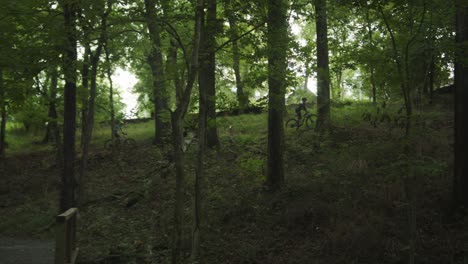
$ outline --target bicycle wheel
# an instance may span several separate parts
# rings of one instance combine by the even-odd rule
[[[310,115],[306,117],[305,122],[307,128],[313,128],[314,126],[314,121],[313,119],[314,115]]]
[[[114,145],[112,141],[112,139],[108,139],[110,140],[106,140],[104,144],[104,147],[107,149],[111,149],[115,146]]]
[[[135,140],[131,138],[127,138],[127,140],[126,138],[124,142],[123,142],[125,147],[130,148],[135,148],[136,146],[136,142]]]
[[[285,125],[286,128],[295,128],[297,129],[298,127],[297,120],[293,118],[292,118],[288,120],[287,121]]]

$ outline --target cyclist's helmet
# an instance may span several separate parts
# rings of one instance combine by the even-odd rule
[[[304,96],[302,99],[302,102],[306,102],[307,100],[306,96],[305,98]]]

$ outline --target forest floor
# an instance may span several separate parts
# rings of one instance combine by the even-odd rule
[[[453,127],[453,111],[442,103],[428,107],[416,115],[414,132],[409,144],[414,153],[409,159],[404,153],[404,131],[388,122],[377,122],[375,126],[363,120],[362,115],[366,111],[376,117],[376,111],[366,104],[336,105],[332,110],[333,126],[329,133],[321,134],[305,129],[286,129],[285,150],[285,186],[280,192],[272,193],[264,188],[267,138],[267,121],[266,114],[218,118],[221,149],[208,151],[205,191],[205,212],[202,249],[203,263],[324,263],[406,263],[410,252],[408,214],[410,206],[405,187],[411,183],[416,224],[415,242],[416,263],[468,263],[468,216],[452,207]],[[114,153],[96,145],[90,158],[89,174],[85,182],[87,200],[80,208],[78,237],[80,250],[79,263],[168,263],[170,252],[175,182],[172,163],[165,158],[169,150],[151,145],[150,132],[135,137],[130,126],[128,134],[138,140],[137,148]],[[11,154],[0,171],[0,234],[11,237],[53,238],[53,219],[58,210],[59,173],[52,150]],[[186,207],[183,225],[183,252],[190,253],[190,240],[196,147],[196,142],[187,151]]]

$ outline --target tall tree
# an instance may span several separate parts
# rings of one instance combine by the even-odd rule
[[[106,71],[108,82],[109,80],[109,98],[110,118],[110,130],[112,141],[114,140],[115,135],[114,130],[115,120],[115,116],[114,95],[114,90],[112,76],[112,67],[110,58],[109,45],[108,46],[109,41],[107,37],[104,45],[105,55],[107,67]]]
[[[267,19],[268,27],[267,38],[268,60],[268,94],[269,98],[268,107],[268,158],[267,183],[273,191],[280,188],[284,181],[284,166],[283,162],[284,134],[283,115],[285,103],[286,78],[287,64],[286,59],[289,39],[288,32],[288,22],[287,20],[288,0],[268,0],[268,14]]]
[[[192,248],[191,257],[193,262],[197,263],[199,261],[202,215],[203,212],[202,207],[203,199],[204,168],[207,136],[208,106],[207,89],[213,76],[210,71],[211,69],[210,65],[211,61],[207,61],[209,56],[207,49],[206,36],[206,26],[203,26],[200,33],[200,47],[204,46],[203,51],[200,51],[200,68],[198,77],[199,81],[198,89],[199,91],[199,103],[198,126],[198,155],[196,165],[195,187],[194,190],[195,195],[194,200],[193,215]],[[201,20],[201,25],[205,24],[204,13]],[[206,0],[209,2],[213,2],[213,0]]]
[[[367,47],[371,50],[375,49],[374,45],[373,34],[373,30],[370,18],[370,9],[368,5],[367,1],[364,1],[365,15],[367,31],[367,34],[369,43],[369,47]],[[375,71],[372,61],[370,64],[369,62],[370,79],[372,90],[372,101],[375,105],[377,102],[377,90],[375,80],[375,75],[374,71]]]
[[[455,156],[455,164],[454,168],[455,182],[455,198],[458,203],[468,208],[468,162],[466,133],[468,133],[468,111],[467,107],[468,93],[467,89],[468,87],[468,2],[461,0],[456,0],[456,39],[457,45],[455,69]]]
[[[3,73],[3,69],[0,65],[0,116],[1,120],[0,127],[0,160],[3,160],[5,157],[5,150],[6,146],[5,142],[6,130],[6,120],[7,116],[6,109],[5,95],[4,80]]]
[[[215,59],[216,40],[217,18],[216,19],[217,11],[217,0],[206,0],[207,8],[206,20],[204,24],[201,42],[201,53],[200,51],[201,59],[200,66],[199,85],[205,86],[207,114],[208,118],[206,125],[207,125],[206,131],[207,135],[207,145],[210,147],[219,146],[219,141],[216,120],[216,96]]]
[[[63,0],[61,3],[63,8],[64,24],[64,30],[66,38],[64,49],[64,63],[63,68],[65,80],[64,103],[64,107],[63,158],[64,158],[62,176],[62,185],[60,206],[61,212],[75,206],[75,189],[76,185],[74,168],[75,154],[75,137],[76,115],[76,86],[77,74],[76,70],[77,54],[77,40],[76,15],[78,8],[76,1],[70,0]]]
[[[317,129],[326,128],[330,121],[330,83],[329,68],[328,45],[327,20],[327,15],[326,0],[315,0],[315,9],[316,13],[315,18],[316,22],[317,62],[317,115],[318,113],[317,122]]]
[[[240,50],[238,42],[239,35],[237,21],[236,16],[234,12],[233,6],[233,0],[226,0],[225,5],[225,14],[228,20],[229,26],[229,31],[230,37],[232,41],[232,59],[233,61],[232,66],[235,74],[236,88],[237,88],[236,92],[240,113],[247,107],[248,103],[248,98],[244,91],[244,86],[241,74],[240,65]]]
[[[151,42],[151,50],[148,58],[148,62],[151,68],[152,75],[153,95],[155,126],[155,135],[153,143],[156,144],[160,144],[164,135],[167,134],[168,105],[167,92],[165,86],[165,81],[163,69],[163,64],[161,40],[161,28],[158,21],[158,17],[155,0],[145,0],[145,12],[148,29]]]
[[[60,134],[57,121],[58,117],[56,106],[57,97],[58,83],[58,69],[55,67],[53,67],[50,72],[50,86],[48,96],[48,121],[46,129],[46,134],[42,142],[47,144],[53,138],[57,147],[61,145],[60,140]]]
[[[177,99],[175,111],[171,113],[171,118],[176,174],[175,204],[174,215],[174,226],[171,264],[175,264],[179,263],[181,247],[182,224],[182,220],[184,205],[185,172],[184,165],[185,161],[184,150],[183,122],[189,106],[192,91],[198,72],[199,66],[200,33],[202,26],[202,19],[204,15],[204,0],[198,0],[195,9],[195,17],[194,34],[192,46],[192,53],[190,58],[185,58],[190,61],[186,61],[187,69],[187,76],[184,89],[181,89],[176,84],[176,99]]]
[[[87,111],[85,118],[85,122],[86,126],[84,130],[85,136],[81,138],[85,140],[82,143],[82,153],[79,184],[80,184],[79,193],[82,197],[78,197],[82,203],[84,199],[84,191],[86,180],[86,176],[89,152],[94,124],[95,114],[95,108],[97,92],[97,76],[100,59],[102,51],[107,40],[107,20],[109,15],[112,11],[112,1],[109,0],[100,4],[95,7],[101,14],[100,17],[101,19],[99,29],[99,36],[97,46],[94,52],[89,51],[90,61],[90,67],[91,67],[88,78],[90,82],[90,86]]]

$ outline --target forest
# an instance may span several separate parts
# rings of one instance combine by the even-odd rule
[[[172,263],[264,263],[268,264],[347,263],[440,263],[467,264],[468,260],[468,113],[464,102],[468,102],[468,0],[130,0],[0,0],[0,197],[0,264],[44,263]]]

